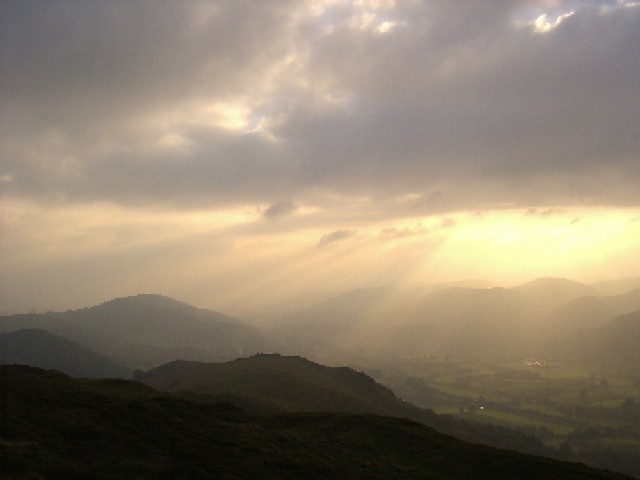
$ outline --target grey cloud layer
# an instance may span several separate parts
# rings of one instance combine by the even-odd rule
[[[412,208],[419,210],[447,210],[482,205],[611,204],[640,205],[640,135],[636,132],[640,121],[640,7],[602,7],[594,2],[572,2],[575,13],[551,31],[540,35],[527,26],[514,26],[520,12],[536,10],[536,2],[401,2],[395,7],[377,9],[340,4],[312,14],[304,2],[3,2],[0,11],[2,38],[1,121],[2,139],[0,169],[5,195],[63,201],[107,200],[121,203],[208,206],[257,201],[272,204],[277,217],[280,198],[291,198],[298,204],[317,191],[385,199],[412,193],[420,195]],[[240,131],[209,123],[197,105],[242,103],[249,125]],[[393,22],[387,32],[376,30],[384,21]],[[176,145],[161,144],[164,137],[175,140]]]

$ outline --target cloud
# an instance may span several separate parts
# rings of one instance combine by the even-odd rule
[[[268,220],[291,215],[298,207],[292,202],[288,200],[282,200],[284,201],[277,202],[269,206],[264,212],[264,218]]]
[[[281,303],[288,298],[317,299],[329,292],[380,284],[414,285],[472,277],[526,280],[535,275],[598,277],[630,276],[640,268],[638,250],[640,82],[640,5],[608,0],[436,1],[203,1],[105,2],[101,0],[40,2],[0,1],[0,150],[0,296],[23,308],[85,306],[116,296],[152,290],[225,311]]]
[[[353,236],[357,232],[354,230],[338,230],[322,236],[317,245],[319,247],[323,247],[329,244],[345,240]]]
[[[132,3],[60,1],[41,5],[8,1],[0,6],[3,30],[0,129],[3,133],[0,167],[4,196],[60,203],[108,202],[154,207],[159,204],[180,208],[214,208],[241,203],[267,203],[274,198],[295,198],[303,204],[336,195],[346,198],[375,197],[380,205],[407,194],[441,197],[429,207],[441,212],[481,207],[574,204],[640,205],[639,139],[637,135],[640,64],[634,46],[640,43],[640,8],[605,2],[571,2],[549,10],[547,2],[286,2],[190,2]],[[531,26],[542,14],[551,27],[535,34]]]
[[[542,217],[551,216],[562,215],[567,214],[565,210],[561,208],[549,208],[545,209],[529,208],[525,213],[526,216],[538,216]]]
[[[423,236],[428,235],[430,232],[429,228],[426,227],[419,223],[418,224],[403,228],[391,227],[387,227],[381,230],[379,234],[379,237],[385,240],[392,239],[397,239],[410,237]]]

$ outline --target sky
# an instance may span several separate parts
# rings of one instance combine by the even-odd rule
[[[315,299],[356,288],[385,285],[407,287],[469,279],[485,279],[507,285],[543,276],[560,276],[586,282],[640,276],[640,1],[377,0],[247,1],[66,1],[4,0],[0,5],[0,304],[2,311],[58,310],[92,305],[114,297],[152,292],[237,315]]]

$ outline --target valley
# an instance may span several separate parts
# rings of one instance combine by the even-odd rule
[[[336,412],[406,418],[463,441],[585,464],[640,477],[640,378],[637,373],[640,336],[640,290],[600,293],[596,288],[561,279],[539,279],[515,288],[447,287],[411,292],[388,289],[361,290],[342,295],[267,323],[254,322],[191,306],[163,296],[146,294],[112,300],[96,306],[70,311],[0,317],[2,363],[30,365],[82,378],[124,378],[142,382],[138,391],[201,405],[231,405],[249,415],[263,416]]]
[[[564,458],[596,463],[611,469],[621,469],[639,476],[638,463],[640,456],[640,405],[636,400],[640,393],[640,382],[635,378],[597,376],[592,372],[555,365],[551,368],[521,364],[512,366],[467,364],[453,360],[435,359],[414,359],[390,365],[379,366],[377,380],[388,386],[400,397],[416,405],[461,419],[492,425],[504,426],[536,437]]]

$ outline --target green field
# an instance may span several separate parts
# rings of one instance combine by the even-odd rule
[[[468,364],[454,361],[425,362],[406,366],[398,365],[379,379],[406,400],[439,413],[479,423],[505,426],[537,436],[547,446],[564,450],[566,457],[588,462],[592,458],[600,462],[610,460],[613,469],[616,461],[637,469],[640,476],[640,387],[630,378],[597,375],[589,371],[572,368],[541,368],[521,364],[503,365]]]
[[[471,420],[486,423],[502,425],[522,426],[531,425],[538,427],[542,427],[550,429],[555,435],[562,436],[569,434],[574,430],[574,427],[559,423],[541,420],[533,419],[527,416],[513,413],[509,413],[489,408],[485,408],[464,417],[469,419],[469,416],[472,415]]]

